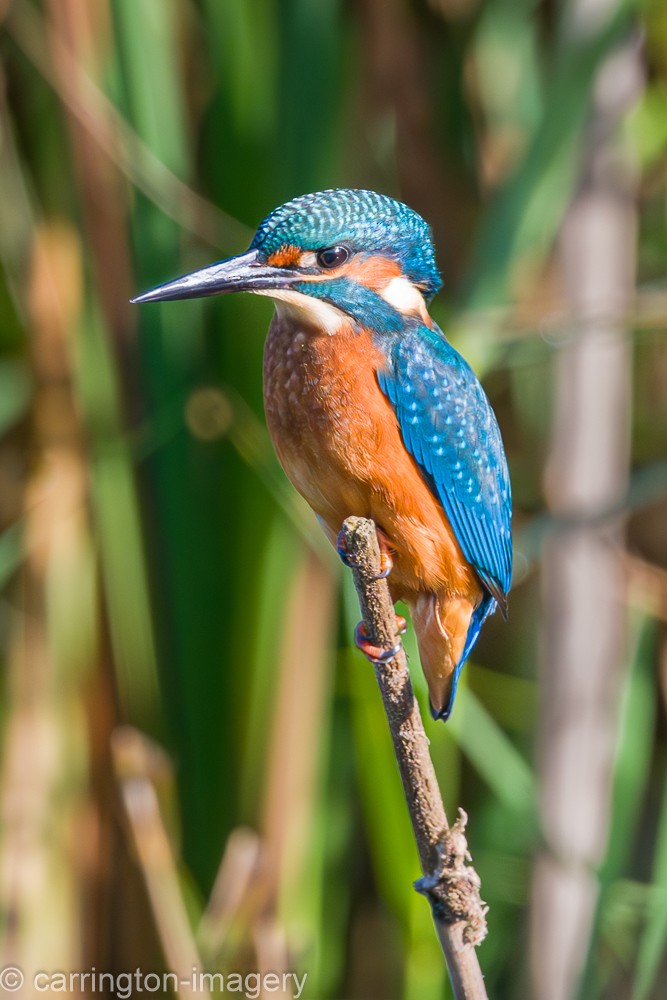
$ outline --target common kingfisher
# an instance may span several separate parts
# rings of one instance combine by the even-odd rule
[[[498,422],[476,375],[431,318],[426,308],[441,285],[430,228],[419,214],[394,199],[368,190],[334,189],[297,197],[271,212],[260,225],[247,251],[161,285],[132,300],[143,303],[246,291],[273,298],[276,308],[266,341],[264,357],[264,400],[269,431],[286,475],[311,506],[334,545],[344,519],[355,513],[376,522],[393,601],[403,600],[410,609],[434,718],[450,717],[460,673],[487,617],[499,607],[506,618],[512,564],[510,479]],[[387,658],[396,651],[375,648],[359,628],[356,642],[371,659]]]

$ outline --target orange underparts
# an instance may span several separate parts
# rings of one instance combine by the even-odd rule
[[[453,680],[464,647],[471,617],[483,594],[478,578],[463,554],[442,505],[405,446],[394,409],[378,385],[377,372],[387,361],[370,331],[343,324],[334,337],[279,315],[272,324],[265,352],[265,403],[269,429],[285,472],[320,519],[334,545],[344,519],[352,512],[371,518],[380,527],[394,564],[388,579],[393,600],[404,599],[410,608],[434,711],[441,713],[448,708]],[[384,651],[365,649],[376,660]]]

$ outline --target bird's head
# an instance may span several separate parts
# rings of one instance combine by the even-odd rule
[[[297,197],[271,212],[259,226],[248,251],[158,286],[133,300],[137,303],[192,298],[244,290],[268,296],[331,332],[348,318],[368,328],[398,330],[409,318],[427,319],[426,306],[441,285],[429,226],[416,212],[392,198],[367,190],[335,189]]]

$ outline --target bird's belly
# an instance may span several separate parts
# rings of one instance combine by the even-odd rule
[[[340,524],[350,513],[367,511],[370,483],[367,468],[367,459],[377,433],[377,415],[361,403],[360,392],[364,378],[357,372],[349,370],[349,358],[332,358],[330,337],[308,329],[295,328],[276,319],[270,330],[265,352],[264,383],[267,424],[276,450],[288,477],[318,515],[329,525]],[[365,377],[375,380],[370,370]]]
[[[385,360],[365,331],[357,332],[346,326],[332,336],[275,316],[267,339],[264,366],[265,407],[269,431],[286,475],[324,523],[333,541],[346,517],[354,514],[373,518],[387,536],[395,553],[391,582],[394,598],[406,598],[425,590],[445,590],[453,594],[478,595],[480,582],[463,556],[443,510],[403,444],[395,413],[377,384],[376,369]]]

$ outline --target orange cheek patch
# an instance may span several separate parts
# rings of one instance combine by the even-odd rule
[[[353,257],[349,264],[339,269],[337,275],[344,276],[365,286],[379,293],[392,279],[401,276],[401,266],[395,261],[389,258],[377,256],[363,258]]]
[[[299,264],[302,255],[302,251],[298,247],[285,244],[267,258],[267,263],[272,266],[281,267],[286,267],[295,266]]]

